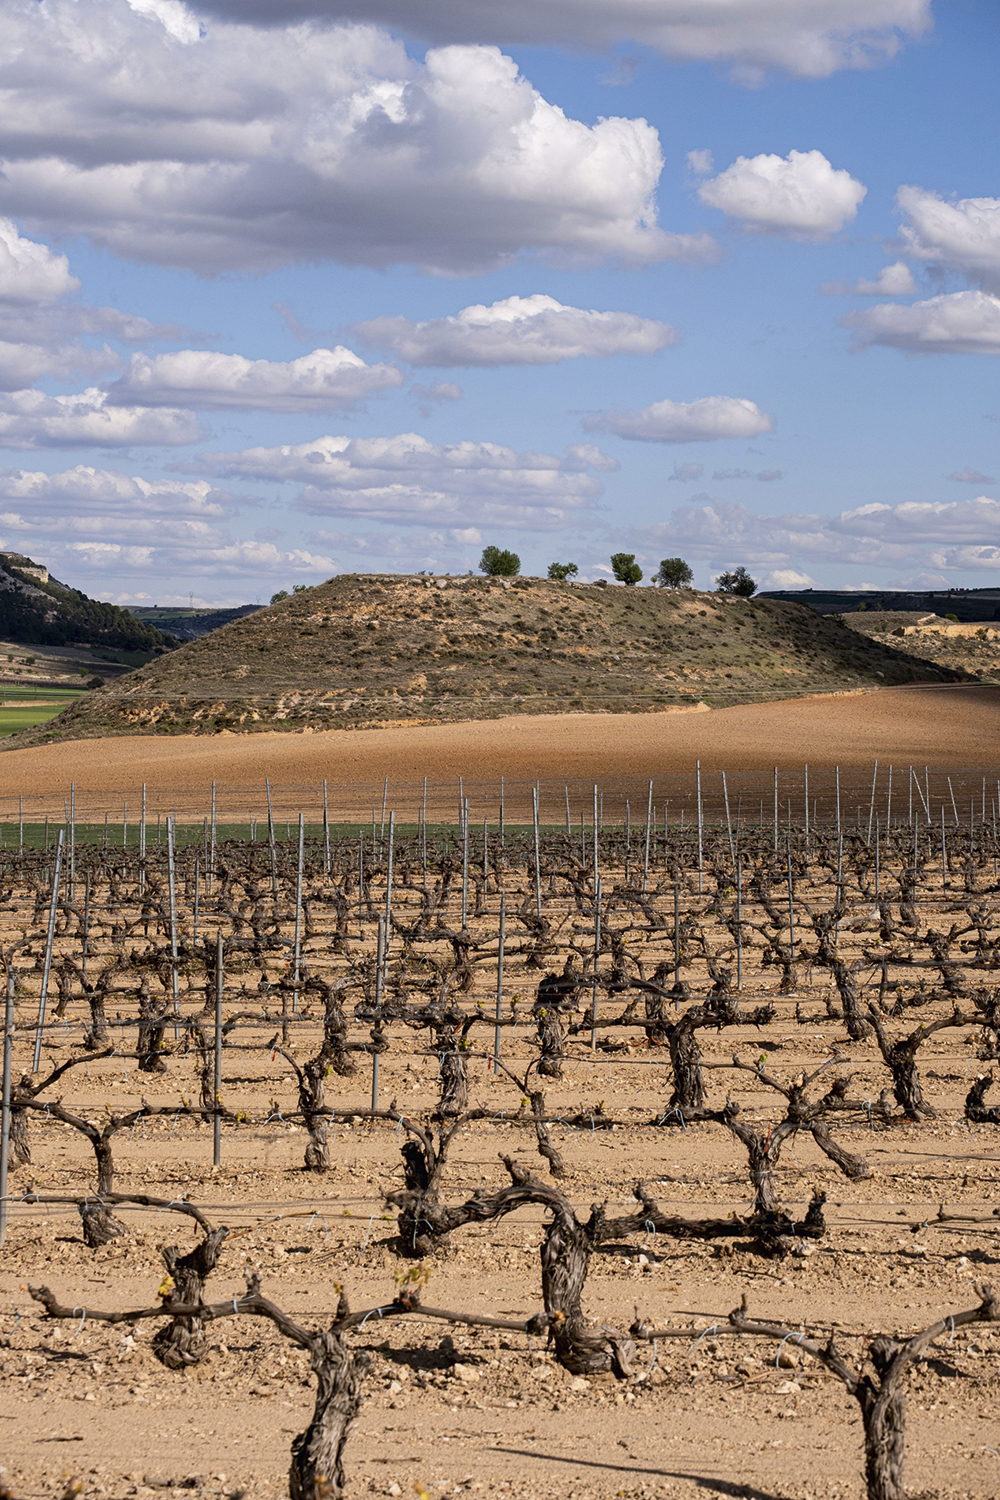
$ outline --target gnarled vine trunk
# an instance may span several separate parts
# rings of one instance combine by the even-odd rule
[[[168,1273],[174,1284],[170,1300],[187,1306],[198,1305],[203,1301],[205,1281],[217,1265],[228,1229],[224,1227],[208,1231],[202,1241],[184,1256],[173,1246],[164,1247],[162,1254]],[[177,1370],[198,1363],[203,1356],[206,1344],[203,1320],[196,1316],[175,1318],[158,1330],[152,1341],[154,1354],[166,1367]]]
[[[361,1386],[372,1357],[363,1351],[353,1352],[335,1331],[317,1333],[309,1341],[310,1365],[317,1378],[317,1389],[314,1413],[308,1427],[294,1438],[291,1447],[292,1459],[289,1477],[289,1500],[340,1500],[344,1490],[343,1450],[360,1408],[362,1399]]]

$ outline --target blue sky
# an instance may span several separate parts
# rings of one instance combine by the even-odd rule
[[[242,603],[343,571],[466,572],[489,541],[517,550],[529,574],[574,559],[585,577],[601,576],[611,551],[633,550],[650,576],[662,556],[684,555],[701,587],[740,562],[765,586],[978,586],[1000,582],[1000,189],[995,150],[1000,12],[985,0],[514,0],[503,7],[446,0],[7,0],[0,19],[0,546],[33,554],[66,581],[114,601]]]

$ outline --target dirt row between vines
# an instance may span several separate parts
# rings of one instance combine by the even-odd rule
[[[977,1301],[972,1283],[996,1276],[996,1232],[959,1224],[933,1226],[939,1204],[978,1217],[993,1213],[1000,1170],[997,1127],[965,1125],[961,1106],[978,1064],[971,1029],[935,1036],[920,1050],[921,1073],[940,1118],[920,1125],[838,1130],[846,1148],[868,1156],[871,1178],[848,1183],[805,1135],[788,1144],[777,1173],[785,1206],[799,1216],[816,1184],[828,1190],[828,1237],[781,1262],[656,1235],[594,1254],[583,1302],[590,1317],[626,1329],[637,1312],[655,1324],[709,1330],[700,1345],[660,1343],[648,1380],[637,1386],[573,1379],[536,1339],[418,1322],[369,1323],[354,1341],[375,1353],[359,1425],[347,1447],[348,1497],[475,1493],[544,1500],[747,1495],[759,1500],[857,1500],[863,1493],[857,1408],[836,1381],[791,1350],[711,1334],[745,1292],[755,1315],[813,1329],[842,1328],[845,1349],[858,1352],[851,1334],[914,1330]],[[152,1326],[103,1329],[91,1321],[44,1324],[24,1287],[45,1282],[69,1305],[149,1307],[163,1275],[159,1246],[194,1243],[193,1228],[170,1216],[120,1209],[131,1236],[93,1253],[83,1248],[75,1210],[14,1205],[7,1248],[0,1252],[0,1417],[5,1477],[19,1497],[61,1497],[66,1479],[80,1478],[84,1495],[227,1494],[278,1500],[286,1494],[289,1442],[307,1423],[314,1399],[305,1359],[266,1325],[248,1318],[217,1325],[206,1362],[182,1375],[162,1368],[148,1349]],[[264,1291],[301,1322],[318,1326],[333,1313],[341,1283],[357,1308],[389,1301],[399,1265],[383,1194],[401,1183],[399,1128],[339,1123],[333,1131],[333,1171],[324,1178],[301,1171],[305,1131],[284,1121],[224,1129],[222,1168],[212,1169],[211,1129],[168,1119],[116,1137],[117,1189],[171,1198],[184,1192],[233,1233],[208,1289],[214,1299],[242,1295],[244,1269],[259,1268]],[[632,1183],[643,1177],[664,1212],[696,1216],[747,1212],[750,1200],[745,1153],[721,1126],[649,1127],[668,1090],[669,1067],[647,1051],[594,1056],[580,1043],[562,1081],[546,1086],[552,1113],[599,1107],[638,1123],[611,1131],[552,1127],[572,1173],[564,1186],[581,1218],[596,1200],[630,1213]],[[980,1500],[1000,1485],[1000,1330],[964,1329],[917,1368],[910,1385],[908,1477],[914,1494]],[[425,1302],[462,1311],[523,1319],[538,1310],[541,1215],[531,1208],[498,1223],[461,1230],[435,1264]],[[744,1026],[702,1035],[710,1063],[768,1048],[768,1070],[788,1079],[843,1046],[857,1066],[852,1094],[876,1099],[887,1078],[871,1044],[844,1044],[843,1026],[824,1017],[821,982],[779,1000],[779,1017],[763,1031]],[[445,1189],[449,1202],[505,1181],[500,1153],[541,1171],[531,1127],[510,1122],[518,1097],[479,1061],[472,1066],[472,1103],[497,1111],[456,1138]],[[60,1087],[65,1103],[90,1115],[197,1096],[193,1056],[171,1056],[166,1077],[139,1074],[116,1058],[76,1069]],[[15,1175],[13,1191],[92,1191],[92,1154],[82,1138],[36,1114],[32,1119],[33,1165]],[[294,1109],[293,1077],[250,1033],[225,1053],[222,1094],[229,1108],[261,1114],[275,1102]],[[419,1038],[395,1033],[382,1063],[382,1101],[425,1113],[436,1100],[438,1062]],[[720,1102],[730,1088],[753,1118],[777,1117],[774,1098],[747,1075],[708,1071],[710,1095]],[[367,1106],[369,1070],[364,1057],[354,1078],[330,1081],[328,1100],[342,1108]],[[509,1045],[512,1065],[535,1054],[522,1034]],[[745,1003],[774,997],[774,983],[749,985]],[[793,1019],[796,999],[818,1019],[806,1027]]]

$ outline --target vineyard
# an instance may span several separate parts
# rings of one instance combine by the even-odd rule
[[[904,1463],[917,1491],[954,1497],[995,1492],[1000,1302],[992,1291],[999,1108],[989,1097],[1000,1055],[1000,884],[996,797],[981,778],[898,777],[894,800],[876,766],[869,788],[743,799],[699,779],[669,803],[566,793],[564,823],[542,820],[539,788],[475,821],[463,791],[455,824],[427,821],[427,798],[404,827],[383,804],[360,829],[319,814],[281,820],[271,803],[235,837],[212,808],[202,821],[106,821],[6,819],[0,855],[0,940],[6,983],[3,1161],[0,1165],[0,1367],[5,1377],[2,1493],[17,1497],[205,1492],[312,1500],[344,1494],[736,1495],[905,1500]],[[32,1397],[42,1393],[50,1424],[22,1441]],[[111,1469],[108,1450],[136,1455]]]

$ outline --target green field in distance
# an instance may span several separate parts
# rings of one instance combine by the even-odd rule
[[[47,703],[17,702],[9,706],[0,705],[0,738],[12,734],[22,729],[29,728],[53,718],[71,701],[80,695],[76,693],[60,693],[52,692],[51,697],[54,701]]]

